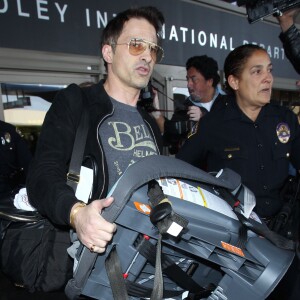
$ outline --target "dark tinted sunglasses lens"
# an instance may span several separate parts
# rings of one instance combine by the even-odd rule
[[[130,54],[135,56],[140,54],[144,52],[146,48],[147,45],[144,42],[133,40],[129,42],[129,52]]]

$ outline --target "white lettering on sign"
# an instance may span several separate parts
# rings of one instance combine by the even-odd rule
[[[255,42],[250,42],[246,40],[243,40],[243,44],[249,44],[249,43],[253,44],[258,45],[266,50],[270,57],[270,58],[277,59],[282,59],[282,61],[285,57],[284,49],[282,48],[276,47],[272,47],[269,45],[267,46],[261,43],[259,44]]]
[[[171,28],[169,38],[169,40],[171,40],[175,39],[175,41],[178,41],[178,37],[176,29],[177,28],[173,25]]]
[[[26,2],[21,0],[16,0],[16,6],[17,10],[16,12],[19,17],[23,17],[28,18],[36,16],[37,18],[37,19],[50,21],[49,10],[49,5],[53,3],[46,0],[37,0],[35,1],[36,11],[32,11],[28,11],[24,8]],[[65,22],[65,14],[67,10],[68,6],[67,4],[60,6],[60,4],[54,1],[54,5],[59,15],[60,22],[63,23]],[[0,14],[4,14],[8,12],[11,8],[9,4],[8,0],[0,0]]]
[[[47,15],[43,15],[43,12],[48,13],[48,9],[49,8],[41,6],[44,4],[46,5],[48,4],[47,2],[49,1],[41,0],[37,0],[37,14],[39,19],[49,20],[49,16]]]
[[[86,23],[87,27],[90,27],[91,26],[90,19],[90,13],[88,7],[86,10]]]
[[[194,44],[195,43],[194,34],[194,29],[192,29],[191,32],[191,43]]]
[[[111,12],[84,7],[82,12],[78,15],[83,19],[74,21],[71,11],[71,4],[64,4],[63,1],[35,0],[12,0],[0,0],[0,14],[10,14],[13,23],[14,17],[36,19],[45,22],[56,21],[62,23],[82,22],[89,28],[103,29],[116,14]],[[201,28],[201,23],[198,23],[195,28],[190,28],[179,23],[175,25],[171,24],[163,25],[162,32],[162,38],[167,41],[180,44],[193,45],[193,47],[207,47],[227,51],[231,51],[237,46],[241,44],[242,39],[240,36],[236,42],[233,37],[230,29],[222,29],[220,33],[213,32],[208,29]],[[248,41],[246,35],[245,39],[242,43],[249,43],[258,44],[266,50],[272,59],[277,60],[285,60],[285,55],[284,50],[279,39],[277,44],[274,45],[266,44],[266,42]]]
[[[17,0],[17,5],[18,15],[24,17],[30,17],[30,14],[22,11],[22,9],[21,0]]]
[[[200,31],[198,34],[198,42],[200,46],[205,46],[207,42],[207,37],[205,32],[204,31]]]
[[[182,32],[183,39],[183,43],[187,42],[186,41],[186,33],[188,30],[188,28],[184,27],[180,27],[180,29]]]
[[[96,25],[97,29],[104,28],[105,28],[107,24],[109,21],[107,12],[102,12],[98,10],[94,11],[91,12],[90,9],[86,8],[85,12],[86,16],[86,25],[87,27],[91,27],[92,26],[91,23],[93,20],[93,14],[95,14]],[[111,15],[114,17],[117,15],[115,14]]]
[[[233,44],[233,38],[231,37],[227,38],[227,37],[223,35],[220,39],[218,33],[210,33],[209,35],[203,30],[198,32],[197,37],[197,41],[200,46],[206,46],[209,42],[209,47],[213,48],[217,48],[227,50],[232,50],[234,49]],[[180,30],[182,34],[178,34],[177,30],[175,25],[172,25],[170,31],[169,38],[168,38],[170,41],[173,40],[177,42],[181,42],[182,41],[183,43],[190,42],[191,44],[195,44],[195,30],[193,29],[189,30],[189,28],[185,27],[180,27],[179,30]],[[164,31],[163,38],[167,38],[165,36],[165,28],[164,26]],[[188,35],[189,37],[190,36],[190,41],[187,40]],[[190,30],[190,34],[191,35],[189,35],[188,34]],[[180,38],[181,35],[181,40]]]
[[[106,26],[108,22],[107,13],[105,12],[103,16],[100,11],[97,11],[97,28],[102,28],[106,27]],[[101,25],[102,23],[102,27]]]
[[[55,5],[59,13],[61,22],[63,23],[65,22],[64,15],[66,11],[67,7],[66,3],[63,7],[63,8],[60,7],[58,3],[55,2]]]
[[[8,0],[2,0],[3,6],[4,7],[0,8],[0,13],[6,13],[8,10]]]
[[[162,38],[171,41],[181,43],[189,43],[194,45],[198,45],[202,47],[206,46],[212,48],[223,50],[227,50],[231,51],[235,48],[234,44],[234,40],[232,36],[221,35],[217,33],[209,32],[204,31],[206,30],[200,30],[190,29],[186,27],[172,25],[166,28],[165,25],[163,27]],[[265,48],[272,59],[284,60],[284,50],[282,47],[260,44],[261,47]],[[248,41],[244,40],[243,43],[249,43]],[[250,43],[257,44],[259,43],[254,42]]]

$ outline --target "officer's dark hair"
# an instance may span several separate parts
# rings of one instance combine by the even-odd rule
[[[122,32],[125,23],[133,18],[142,19],[146,19],[150,24],[154,26],[157,34],[157,44],[161,46],[162,36],[162,27],[165,21],[163,15],[156,7],[150,6],[140,7],[131,8],[117,14],[117,16],[110,20],[107,25],[104,29],[102,33],[101,44],[101,49],[105,45],[111,45],[117,43],[117,41]],[[104,61],[105,68],[107,69],[107,63],[108,62]]]
[[[257,45],[253,44],[246,44],[239,46],[229,53],[225,60],[224,64],[225,86],[225,90],[227,94],[234,94],[234,91],[229,84],[228,81],[229,76],[232,75],[237,78],[239,78],[244,69],[245,65],[250,57],[252,56],[254,52],[259,51],[266,51],[265,49]]]
[[[189,58],[186,63],[186,68],[187,72],[191,67],[193,67],[200,73],[201,73],[206,80],[213,79],[213,87],[216,87],[220,81],[220,77],[218,73],[218,66],[217,62],[213,58],[209,57],[206,55],[203,55],[199,56],[194,56]]]

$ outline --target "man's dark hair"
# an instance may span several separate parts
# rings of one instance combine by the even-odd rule
[[[122,32],[125,23],[133,18],[141,19],[145,19],[152,25],[153,25],[156,31],[158,40],[158,45],[161,45],[162,37],[162,27],[164,23],[164,17],[162,13],[155,7],[151,6],[146,6],[148,7],[131,8],[117,14],[117,16],[110,20],[107,25],[104,29],[102,33],[101,44],[101,48],[106,44],[110,45],[116,43],[118,39]],[[107,68],[107,64],[104,60],[105,67]]]
[[[200,73],[201,73],[206,80],[213,79],[213,87],[216,87],[217,85],[220,81],[220,77],[218,73],[218,66],[217,61],[210,57],[206,56],[208,55],[203,55],[201,56],[194,56],[188,59],[186,63],[186,68],[187,72],[191,67],[193,67]]]

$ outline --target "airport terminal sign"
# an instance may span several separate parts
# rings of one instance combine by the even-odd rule
[[[275,76],[289,78],[298,78],[297,74],[287,59],[278,36],[280,32],[279,26],[263,22],[259,22],[249,25],[246,15],[244,16],[179,0],[129,0],[125,1],[121,0],[104,1],[98,0],[0,0],[0,47],[66,53],[97,56],[101,53],[99,44],[101,33],[107,22],[119,12],[133,6],[152,5],[158,7],[164,14],[166,20],[163,33],[163,47],[165,51],[165,57],[161,64],[184,66],[187,58],[193,55],[206,54],[215,58],[218,62],[221,70],[225,58],[230,51],[239,45],[246,43],[255,43],[265,47],[273,61]]]

